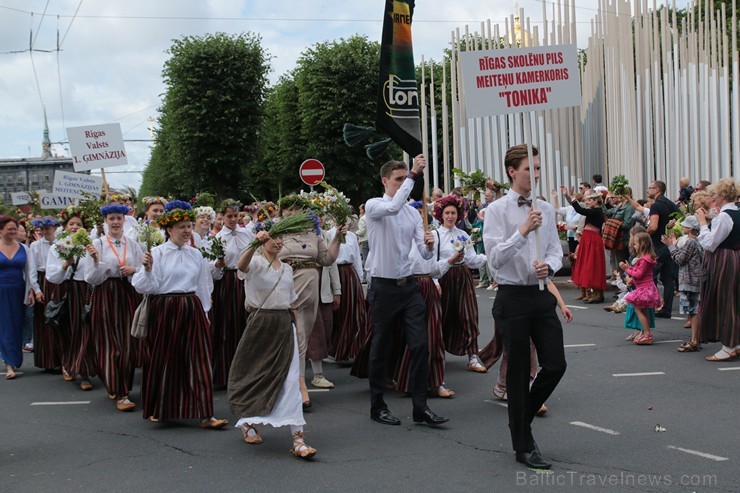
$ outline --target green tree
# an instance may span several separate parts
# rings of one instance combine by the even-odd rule
[[[250,33],[231,36],[221,33],[198,36],[188,36],[174,41],[169,51],[172,57],[164,64],[163,75],[167,88],[160,111],[160,124],[150,162],[143,176],[142,194],[168,194],[179,197],[193,196],[196,192],[211,191],[217,195],[244,198],[251,187],[249,170],[255,165],[259,156],[259,135],[270,57],[262,46],[260,36]]]

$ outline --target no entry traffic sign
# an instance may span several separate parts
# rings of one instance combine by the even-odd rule
[[[314,186],[320,183],[325,178],[325,169],[322,163],[315,159],[307,159],[300,165],[299,172],[299,176],[304,183],[310,186]]]

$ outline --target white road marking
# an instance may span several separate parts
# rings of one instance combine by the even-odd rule
[[[314,389],[309,389],[306,391],[311,392],[328,392],[332,389],[328,389],[316,388]]]
[[[663,375],[666,373],[662,372],[640,372],[636,373],[621,373],[613,374],[614,377],[625,377],[642,376],[646,376]]]
[[[16,371],[15,374],[18,375],[22,375],[25,373],[23,372]],[[4,372],[0,372],[0,375],[5,375],[8,373]]]
[[[91,401],[59,401],[57,402],[34,402],[29,405],[34,406],[42,406],[63,405],[81,405],[90,404]]]
[[[587,307],[576,305],[566,305],[567,307],[577,309],[581,309],[586,310],[589,308]]]
[[[740,370],[740,367],[728,367],[724,368],[718,368],[719,371],[727,371]]]
[[[596,344],[590,343],[586,344],[578,344],[564,345],[564,348],[568,348],[587,347],[596,346]]]
[[[578,421],[570,422],[571,425],[577,426],[585,428],[604,433],[612,435],[619,435],[620,433],[616,431],[610,429],[604,428],[586,423]]]
[[[676,339],[672,340],[656,341],[655,340],[654,344],[673,343],[679,342],[683,342],[683,340],[681,339]]]
[[[508,406],[507,402],[502,401],[498,400],[493,400],[487,399],[483,401],[489,403],[491,403],[506,408],[508,408]]]
[[[683,448],[675,446],[670,445],[666,448],[680,451],[705,458],[720,462],[729,460],[728,458],[714,455],[703,452]]]

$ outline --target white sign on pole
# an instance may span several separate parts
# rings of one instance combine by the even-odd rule
[[[87,174],[82,174],[59,170],[55,170],[54,181],[52,191],[54,195],[80,199],[84,197],[84,194],[90,194],[97,198],[101,196],[103,189],[103,182],[101,177],[94,176]]]
[[[39,190],[39,204],[41,209],[63,209],[70,205],[76,205],[76,200],[71,197],[60,196],[46,190]]]
[[[128,163],[121,131],[120,124],[105,124],[66,128],[75,171],[83,171],[124,165]]]
[[[15,192],[10,194],[11,196],[11,205],[23,205],[27,204],[31,201],[31,197],[29,193],[25,192]]]
[[[497,115],[575,106],[581,106],[580,80],[576,45],[556,45],[554,46],[473,51],[462,52],[460,58],[465,95],[465,107],[468,118],[486,117]]]

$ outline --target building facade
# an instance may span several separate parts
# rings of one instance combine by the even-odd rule
[[[11,193],[44,190],[51,191],[54,179],[55,170],[73,171],[72,159],[68,157],[41,157],[39,158],[16,158],[0,159],[0,196],[6,204],[11,205]]]

